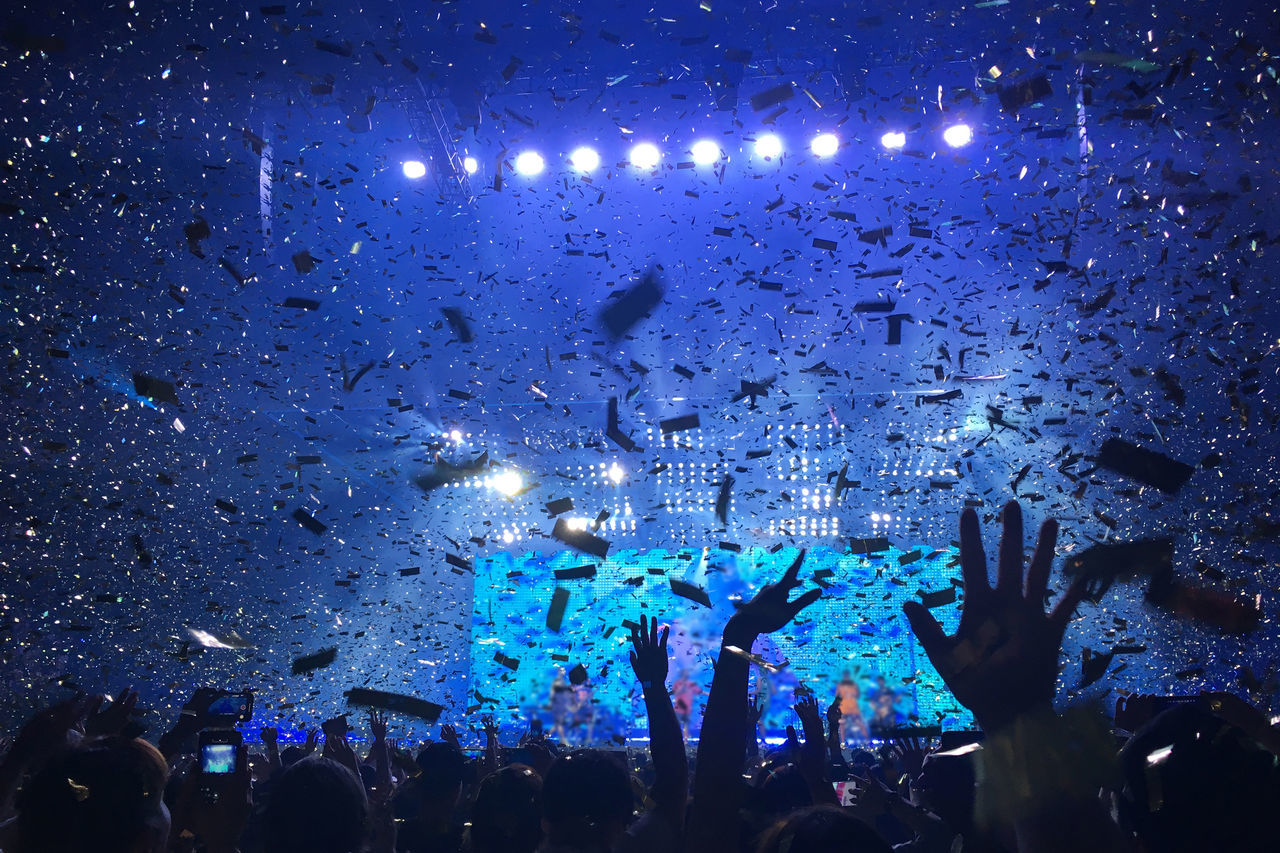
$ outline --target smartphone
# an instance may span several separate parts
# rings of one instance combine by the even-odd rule
[[[241,722],[247,722],[251,719],[253,710],[253,693],[249,690],[234,692],[219,690],[210,704],[207,711],[207,717],[220,722],[228,721]]]
[[[201,773],[207,776],[226,776],[235,772],[237,752],[242,740],[240,733],[233,729],[207,729],[201,732],[199,742],[199,757]]]

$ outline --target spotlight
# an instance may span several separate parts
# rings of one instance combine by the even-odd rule
[[[631,149],[630,156],[630,161],[633,166],[639,169],[654,169],[661,160],[661,155],[656,146],[650,143],[640,143]]]
[[[516,171],[520,174],[526,176],[533,176],[542,172],[545,166],[544,160],[538,153],[531,151],[525,151],[518,155],[514,163]]]
[[[707,166],[714,163],[721,157],[721,150],[717,143],[711,140],[701,140],[692,145],[691,152],[693,160],[697,165]]]
[[[622,480],[625,474],[624,470],[615,462],[613,462],[607,471],[607,475],[610,481],[618,485]]]
[[[880,141],[884,148],[892,150],[898,150],[903,148],[906,143],[906,133],[895,131],[891,131],[883,134]]]
[[[570,154],[570,163],[575,170],[582,173],[590,172],[596,169],[600,164],[600,156],[594,149],[587,147],[579,147]]]
[[[506,469],[493,476],[490,482],[491,487],[508,498],[518,494],[524,486],[524,481],[522,476],[517,470]]]
[[[408,178],[418,180],[426,175],[426,167],[423,162],[415,160],[409,160],[404,162],[402,166],[404,175]]]
[[[782,153],[782,144],[780,140],[776,135],[770,134],[759,137],[755,142],[754,149],[757,156],[767,159],[776,158]]]
[[[463,161],[464,169],[468,175],[474,175],[478,170],[478,161],[473,156],[466,156]]]
[[[956,148],[962,147],[970,143],[973,137],[972,129],[967,124],[958,124],[949,127],[944,130],[943,137],[945,142],[950,146]]]
[[[821,158],[829,157],[835,154],[839,147],[839,139],[835,134],[829,133],[823,133],[815,137],[811,143],[811,150],[814,155]]]

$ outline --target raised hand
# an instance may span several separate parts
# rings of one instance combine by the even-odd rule
[[[500,732],[500,728],[495,719],[492,715],[484,715],[481,719],[482,729],[487,739],[497,739]]]
[[[81,694],[40,711],[27,722],[19,732],[6,756],[6,761],[18,767],[44,759],[52,753],[65,747],[69,733],[83,720],[91,701],[89,697]]]
[[[334,733],[326,735],[322,753],[323,757],[336,761],[351,770],[359,780],[360,776],[358,759],[345,734]]]
[[[450,744],[460,750],[461,748],[460,739],[456,728],[450,724],[443,724],[440,728],[441,739],[445,742]]]
[[[128,724],[139,699],[139,694],[130,687],[126,687],[113,702],[106,696],[97,696],[90,700],[84,725],[85,733],[88,737],[118,735]]]
[[[302,748],[304,756],[308,756],[314,753],[318,743],[318,730],[312,729],[307,731],[305,742]]]
[[[821,597],[821,589],[810,590],[793,601],[788,600],[792,591],[802,585],[798,577],[806,552],[802,549],[792,564],[777,583],[763,586],[750,601],[740,605],[724,630],[727,643],[741,636],[750,637],[753,641],[756,636],[777,631],[784,627],[796,617],[800,611]]]
[[[978,723],[986,730],[998,729],[1023,714],[1051,707],[1059,668],[1059,652],[1065,629],[1086,591],[1082,582],[1074,583],[1049,614],[1044,609],[1058,529],[1056,520],[1043,523],[1024,582],[1023,527],[1020,505],[1013,500],[1004,506],[996,585],[990,586],[976,511],[966,508],[960,522],[960,558],[965,589],[960,622],[955,635],[946,635],[938,622],[920,602],[907,602],[903,609],[917,638],[956,699],[973,712]]]
[[[376,710],[370,710],[369,715],[369,725],[372,737],[376,741],[385,741],[388,729],[388,719],[386,713],[380,712]]]
[[[278,744],[278,729],[268,726],[260,729],[260,737],[264,746],[270,747]]]
[[[798,693],[797,701],[794,709],[801,722],[805,740],[799,752],[799,764],[806,777],[816,776],[821,779],[825,774],[825,762],[824,733],[819,705],[813,693],[807,690],[803,693]]]
[[[667,676],[669,665],[667,646],[669,627],[665,625],[659,634],[657,618],[641,615],[639,626],[632,628],[631,634],[632,650],[630,654],[630,663],[643,688],[664,687]]]

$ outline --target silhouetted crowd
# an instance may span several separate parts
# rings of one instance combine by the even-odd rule
[[[958,629],[949,635],[920,602],[903,608],[913,631],[956,699],[972,712],[982,732],[948,749],[922,731],[892,733],[878,748],[847,749],[841,731],[841,695],[825,710],[813,694],[800,694],[785,745],[761,753],[748,685],[751,649],[759,636],[781,630],[822,595],[818,588],[797,595],[804,552],[781,577],[738,608],[725,627],[696,749],[687,748],[668,688],[668,630],[652,615],[632,627],[630,661],[644,695],[650,737],[648,753],[566,748],[537,731],[505,746],[491,717],[476,721],[486,743],[482,756],[468,758],[452,725],[441,726],[441,738],[410,750],[388,739],[386,714],[368,713],[368,752],[358,755],[345,715],[328,721],[303,744],[280,747],[274,729],[262,729],[262,749],[252,754],[215,703],[221,694],[200,688],[156,745],[138,736],[137,693],[127,690],[116,698],[81,696],[37,713],[10,742],[0,766],[2,853],[158,853],[164,851],[299,853],[534,853],[646,852],[765,853],[1012,851],[1233,851],[1280,851],[1280,728],[1246,701],[1225,692],[1179,698],[1132,695],[1119,701],[1112,720],[1093,710],[1054,711],[1062,637],[1086,593],[1074,582],[1047,608],[1057,525],[1046,521],[1026,562],[1020,506],[1005,507],[993,584],[974,510],[965,510],[959,527],[964,600]]]

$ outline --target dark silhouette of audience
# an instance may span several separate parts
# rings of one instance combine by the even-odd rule
[[[785,745],[761,755],[745,654],[759,638],[799,620],[823,590],[800,593],[803,552],[780,578],[740,606],[725,626],[696,749],[690,752],[668,689],[667,629],[652,615],[631,628],[631,665],[643,693],[651,734],[646,756],[593,748],[568,751],[539,731],[504,749],[492,719],[483,719],[484,755],[469,759],[451,725],[413,755],[387,739],[387,716],[369,714],[369,752],[360,758],[349,741],[345,716],[324,723],[324,736],[279,750],[274,729],[262,729],[263,749],[253,754],[209,711],[212,692],[200,689],[156,747],[142,739],[133,715],[139,694],[128,689],[116,698],[80,696],[37,713],[11,741],[0,763],[0,850],[4,853],[232,853],[536,853],[676,853],[881,853],[888,850],[981,853],[1273,851],[1280,848],[1280,732],[1262,712],[1230,693],[1206,693],[1176,701],[1148,696],[1124,697],[1110,721],[1095,709],[1054,710],[1062,637],[1086,591],[1078,581],[1055,595],[1050,584],[1057,522],[1042,525],[1030,563],[1025,563],[1021,508],[1007,504],[992,583],[975,510],[967,509],[959,522],[964,598],[958,628],[948,635],[925,607],[912,601],[903,608],[915,636],[957,700],[970,710],[982,730],[948,751],[914,734],[887,732],[884,744],[845,749],[840,696],[799,695]]]

